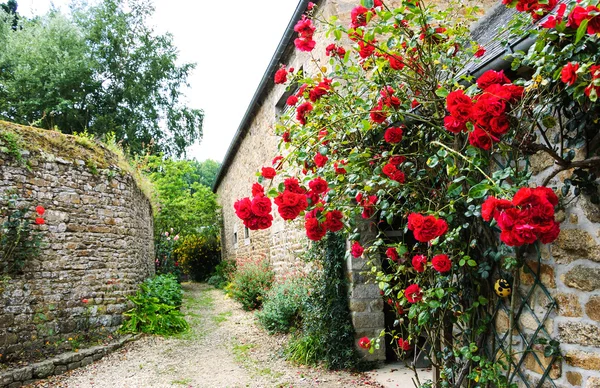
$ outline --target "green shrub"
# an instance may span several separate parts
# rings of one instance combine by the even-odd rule
[[[207,281],[209,284],[217,288],[222,289],[226,288],[233,278],[236,270],[236,264],[235,260],[223,260],[216,266],[214,271]]]
[[[263,261],[257,264],[248,263],[238,269],[234,276],[232,281],[231,294],[233,298],[242,304],[243,309],[248,310],[253,310],[260,307],[265,296],[270,288],[274,278],[274,274],[267,261]]]
[[[146,280],[141,286],[142,289],[147,296],[157,298],[160,303],[176,307],[180,307],[182,303],[183,293],[181,286],[177,280],[177,277],[173,274],[162,274]]]
[[[302,335],[291,339],[285,349],[285,355],[288,360],[299,364],[313,366],[319,364],[323,357],[321,345],[317,336],[309,335]]]
[[[204,281],[208,279],[210,275],[214,272],[215,268],[219,263],[221,258],[221,250],[219,237],[196,235],[190,235],[182,238],[173,252],[175,260],[181,267],[185,274],[189,275],[192,280],[197,281]]]
[[[263,306],[262,310],[256,313],[259,322],[270,334],[279,333],[288,333],[291,329],[299,327],[301,319],[301,312],[308,296],[308,291],[305,280],[301,278],[293,278],[282,283],[275,285],[267,294],[263,302]]]
[[[177,281],[175,275],[159,275],[152,279],[149,279],[144,282],[134,296],[128,296],[128,299],[135,305],[132,309],[124,313],[126,320],[120,328],[120,332],[125,333],[141,333],[167,335],[171,335],[183,332],[189,329],[189,325],[182,314],[179,310],[182,300],[182,293],[181,286]]]

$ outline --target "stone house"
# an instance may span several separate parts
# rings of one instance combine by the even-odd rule
[[[282,63],[311,74],[317,71],[319,64],[312,61],[309,55],[295,50],[293,42],[295,35],[293,28],[304,12],[309,1],[301,0],[240,124],[227,152],[213,188],[218,195],[223,211],[222,246],[223,258],[237,260],[250,257],[268,259],[278,275],[289,272],[299,263],[297,258],[310,244],[300,223],[284,222],[274,210],[274,225],[267,230],[251,231],[245,228],[234,212],[233,205],[238,198],[246,197],[260,167],[271,165],[271,158],[277,154],[279,138],[274,133],[275,120],[284,108],[287,96],[285,86],[273,84],[273,75]],[[557,310],[543,323],[549,335],[559,339],[564,361],[555,362],[550,373],[554,386],[567,387],[575,386],[600,387],[600,244],[600,210],[582,197],[565,210],[562,232],[557,241],[543,253],[542,264],[530,263],[529,267],[538,272],[543,283],[557,303]],[[359,260],[349,260],[347,264],[350,287],[350,307],[357,336],[377,336],[386,325],[383,302],[376,285],[363,283],[360,273],[364,264]],[[489,26],[502,26],[514,15],[514,10],[508,10],[497,1],[464,1],[487,9],[487,13],[472,29],[473,39],[485,46],[487,53],[478,64],[467,65],[465,70],[476,76],[489,69],[509,68],[509,63],[503,60],[506,51],[494,37],[497,29]],[[350,21],[350,12],[357,4],[358,0],[323,0],[316,3],[325,16],[336,15],[343,21]],[[542,155],[534,155],[531,160],[537,179],[541,180],[552,169],[552,161]],[[550,360],[541,357],[525,357],[524,365],[533,380],[540,377],[544,364]],[[317,46],[313,52],[318,61],[327,62],[323,37],[316,36]],[[530,40],[522,39],[511,43],[512,50],[526,50],[531,44]],[[523,314],[520,323],[527,329],[536,317]],[[377,360],[384,360],[386,353],[382,350],[371,357]],[[523,273],[521,283],[527,288],[530,277]],[[501,328],[503,315],[499,315],[495,326]],[[448,1],[438,0],[437,4],[444,6]]]

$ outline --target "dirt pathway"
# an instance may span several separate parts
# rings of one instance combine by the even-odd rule
[[[206,387],[210,388],[233,387],[354,387],[379,386],[363,374],[352,374],[345,372],[332,372],[319,369],[294,366],[282,359],[279,353],[286,338],[279,336],[269,336],[257,326],[253,313],[243,311],[236,302],[226,297],[223,292],[203,284],[189,283],[184,285],[184,312],[191,326],[190,332],[171,338],[145,337],[86,367],[37,383],[33,387],[95,387],[118,388],[173,387]]]

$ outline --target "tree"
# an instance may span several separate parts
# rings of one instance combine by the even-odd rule
[[[177,65],[178,54],[170,34],[158,35],[146,24],[155,9],[142,0],[123,2],[116,0],[105,0],[98,5],[91,7],[80,5],[72,8],[72,16],[66,17],[54,10],[42,17],[22,22],[22,27],[10,34],[2,34],[2,51],[0,55],[0,82],[3,86],[0,93],[0,118],[24,124],[31,124],[50,129],[57,127],[65,133],[88,131],[100,138],[112,132],[134,155],[148,151],[179,156],[185,154],[186,147],[201,139],[203,111],[185,106],[182,102],[181,88],[187,86],[187,78],[195,65],[189,63]]]
[[[198,178],[199,183],[208,187],[212,187],[216,179],[216,177],[221,166],[219,162],[209,159],[201,162],[194,160],[190,162],[194,168]]]
[[[18,4],[16,0],[9,0],[5,3],[0,4],[0,8],[5,12],[9,14],[13,15],[12,20],[12,30],[16,30],[18,26],[19,16],[17,13]]]

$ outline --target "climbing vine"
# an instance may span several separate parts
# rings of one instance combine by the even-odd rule
[[[236,202],[235,211],[249,229],[266,229],[272,225],[272,201],[285,221],[304,216],[307,238],[318,242],[327,232],[348,231],[352,246],[349,256],[368,258],[368,270],[397,315],[397,325],[390,333],[398,353],[426,352],[437,371],[435,386],[448,387],[490,385],[501,387],[516,386],[512,360],[516,353],[510,344],[494,355],[486,349],[497,306],[493,285],[502,276],[497,295],[507,296],[501,286],[515,278],[529,248],[554,241],[561,229],[553,214],[570,195],[591,194],[597,202],[595,169],[600,166],[598,156],[597,97],[600,87],[598,37],[600,18],[596,0],[557,6],[556,1],[503,1],[522,13],[509,26],[509,33],[520,38],[528,34],[535,40],[530,50],[512,55],[512,70],[489,69],[476,78],[463,72],[466,63],[477,63],[486,49],[471,40],[465,21],[475,12],[455,7],[442,10],[418,0],[405,0],[399,8],[391,9],[382,1],[364,0],[352,10],[350,26],[341,25],[336,16],[325,21],[313,3],[295,27],[297,50],[310,53],[318,71],[310,76],[283,65],[275,75],[275,83],[286,84],[293,93],[287,101],[295,113],[283,115],[276,129],[281,138],[279,156],[261,169],[251,195]],[[555,170],[536,183],[528,166],[529,155],[541,151],[555,160]],[[327,31],[326,64],[314,57],[316,21]],[[567,170],[570,177],[558,188],[553,177]],[[358,345],[369,349],[378,341],[364,337]],[[503,304],[514,310],[517,299],[515,294]],[[365,226],[375,234],[369,241],[363,233]],[[516,69],[525,69],[525,77],[517,78]],[[430,386],[435,383],[421,382],[416,375],[417,385]]]

